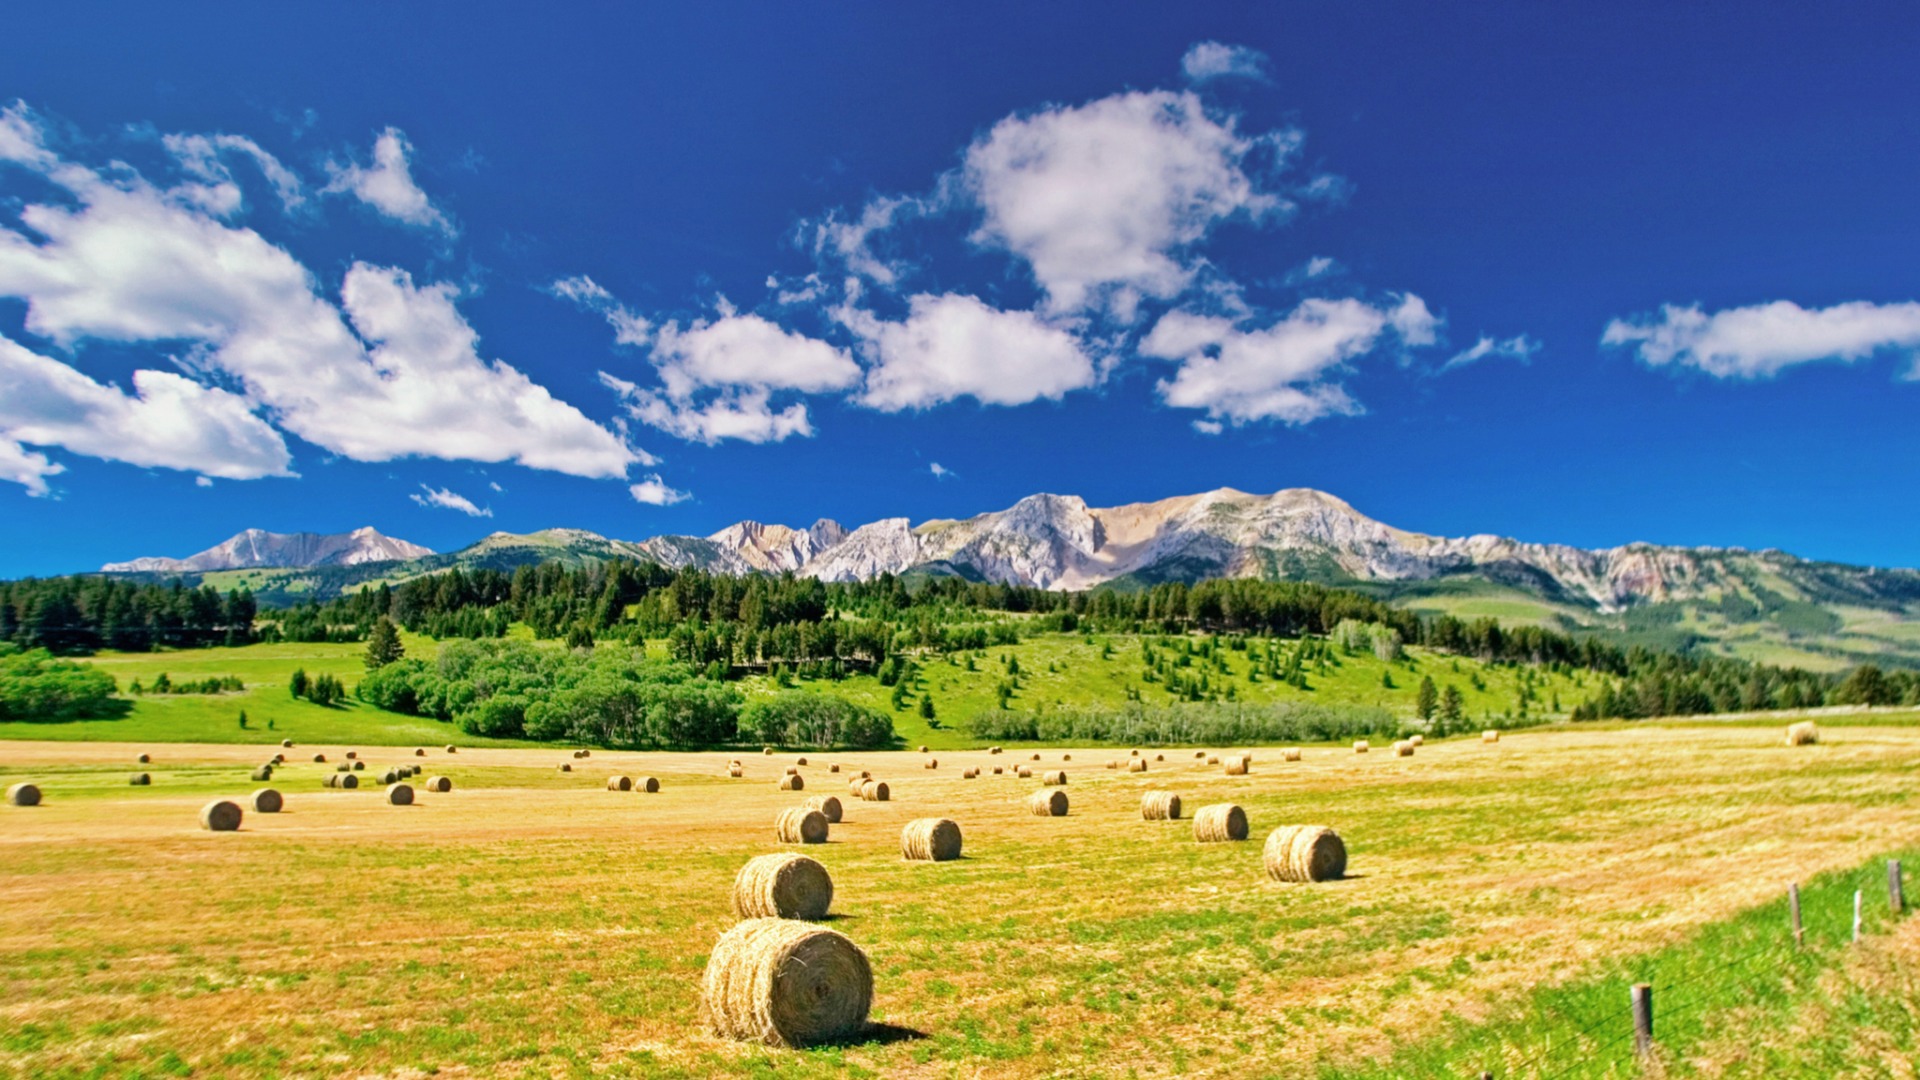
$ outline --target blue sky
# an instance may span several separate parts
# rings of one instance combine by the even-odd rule
[[[445,550],[489,532],[569,525],[620,537],[711,532],[734,521],[961,517],[1047,490],[1109,505],[1215,488],[1320,487],[1399,527],[1603,546],[1631,541],[1754,546],[1882,566],[1920,564],[1912,481],[1920,455],[1916,258],[1920,10],[1909,5],[1310,4],[702,5],[642,13],[614,4],[538,12],[502,5],[197,5],[189,16],[141,5],[69,4],[11,13],[0,57],[0,575],[44,574],[203,548],[241,529],[339,531],[363,525]]]

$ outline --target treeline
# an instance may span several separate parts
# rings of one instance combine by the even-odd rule
[[[1152,706],[1132,702],[1113,708],[1054,708],[1041,713],[991,709],[974,715],[965,725],[973,738],[994,742],[1035,741],[1055,744],[1089,742],[1143,746],[1190,745],[1223,747],[1398,737],[1404,723],[1382,707],[1337,705],[1308,702],[1281,702],[1262,705],[1225,703]]]
[[[140,652],[161,648],[194,648],[215,645],[243,645],[255,641],[256,600],[245,588],[223,594],[209,585],[191,589],[178,580],[166,585],[135,582],[101,575],[0,582],[0,639],[24,650],[43,649],[57,655],[86,655],[103,648]]]
[[[734,685],[704,677],[685,663],[647,658],[642,649],[610,643],[590,650],[554,650],[514,641],[453,641],[442,646],[435,660],[401,659],[369,671],[355,691],[360,699],[381,709],[450,721],[472,735],[583,743],[629,749],[684,749],[733,743],[741,734],[744,697]],[[894,737],[891,720],[873,710],[808,694],[781,694],[746,711],[748,733],[757,739],[789,746],[849,746],[870,748],[890,745]]]
[[[1904,670],[1889,673],[1872,664],[1860,665],[1842,677],[1719,658],[1697,658],[1635,650],[1628,672],[1605,683],[1571,713],[1574,720],[1639,718],[1811,708],[1829,705],[1920,705],[1920,673]]]
[[[137,677],[127,689],[130,694],[138,696],[150,693],[160,695],[208,695],[245,690],[245,683],[237,676],[212,676],[202,679],[173,680],[168,673],[163,672],[155,677],[151,685],[144,685]]]

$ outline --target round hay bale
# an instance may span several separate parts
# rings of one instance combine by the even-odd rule
[[[1151,791],[1143,794],[1141,804],[1141,813],[1144,820],[1177,820],[1181,817],[1182,803],[1180,796],[1176,793],[1161,791]]]
[[[1030,766],[1026,765],[1020,765],[1016,771],[1016,775],[1020,778],[1024,779],[1031,778],[1032,774],[1032,770]]]
[[[829,873],[820,862],[798,853],[783,852],[755,857],[747,862],[737,874],[732,895],[732,910],[741,919],[765,918],[817,920],[826,916],[831,903],[833,888]]]
[[[804,755],[796,758],[794,765],[803,767],[808,765],[808,760]]]
[[[1144,757],[1131,759],[1128,769],[1129,772],[1144,772],[1148,771],[1148,762]]]
[[[778,785],[778,790],[787,791],[797,791],[804,790],[805,785],[804,778],[796,774],[791,774],[782,777]]]
[[[282,748],[294,748],[294,741],[289,738],[287,739],[283,739],[281,743]]]
[[[946,818],[922,818],[908,822],[903,829],[901,841],[903,857],[910,861],[949,861],[960,858],[962,846],[962,835],[958,824]]]
[[[346,759],[351,760],[355,760],[357,757],[357,751],[347,751],[345,754]]]
[[[337,774],[329,774],[323,780],[323,787],[330,788],[337,788],[339,778]]]
[[[1313,825],[1281,826],[1269,835],[1263,850],[1263,862],[1267,875],[1274,880],[1288,882],[1314,882],[1340,879],[1344,876],[1348,855],[1341,839],[1331,828]]]
[[[1156,754],[1154,760],[1157,762],[1165,762],[1165,756],[1162,752],[1161,754]]]
[[[1301,748],[1286,748],[1282,752],[1283,761],[1294,762],[1302,760],[1303,753]]]
[[[852,795],[857,796],[861,794],[863,788],[867,781],[859,776],[854,776],[849,779],[849,790]]]
[[[1221,763],[1221,758],[1217,755],[1209,755],[1206,759],[1206,764],[1211,765],[1217,765]]]
[[[1357,754],[1363,754],[1368,752],[1370,748],[1367,740],[1358,740],[1353,743],[1353,751]]]
[[[1415,748],[1414,744],[1409,740],[1400,740],[1393,743],[1392,747],[1394,754],[1398,757],[1409,757],[1414,756]]]
[[[1247,775],[1250,770],[1250,760],[1241,757],[1233,756],[1226,759],[1223,767],[1225,775]]]
[[[233,802],[225,800],[216,800],[205,805],[200,813],[200,822],[203,828],[212,831],[234,831],[239,828],[243,815],[241,807]]]
[[[423,748],[417,748],[414,752],[414,756],[419,757],[426,757],[426,750]]]
[[[733,778],[740,778],[744,775],[742,766],[736,765],[731,765],[728,770],[728,775]]]
[[[314,754],[312,760],[315,763],[325,763],[327,760],[325,753]]]
[[[865,801],[886,802],[890,800],[890,788],[886,782],[874,780],[864,784],[861,791],[861,796]]]
[[[450,778],[443,776],[436,776],[428,779],[425,784],[426,790],[433,793],[446,793],[451,791],[452,785]]]
[[[1789,725],[1786,730],[1785,742],[1790,746],[1811,745],[1818,744],[1818,730],[1816,724],[1811,721],[1803,721]]]
[[[1195,842],[1234,842],[1247,840],[1248,834],[1248,822],[1244,810],[1235,804],[1225,803],[1203,806],[1193,815]]]
[[[450,744],[445,746],[444,752],[448,754],[452,754],[457,752],[457,746]]]
[[[774,747],[768,746],[763,748],[763,755],[768,756],[772,756],[775,752]]]
[[[1483,743],[1497,743],[1500,738],[1500,731],[1493,729],[1489,729],[1482,732],[1481,738]]]
[[[1072,759],[1070,753],[1064,753],[1060,756],[1062,761],[1071,761]]]
[[[1203,750],[1194,752],[1194,758],[1203,760],[1207,757],[1206,752]]]
[[[991,746],[989,749],[989,753],[995,755],[1001,754],[1003,751],[1001,746]]]
[[[1063,770],[1046,771],[1042,777],[1042,783],[1047,786],[1064,786],[1067,782],[1067,775]]]
[[[1028,799],[1028,808],[1034,815],[1054,817],[1067,816],[1069,804],[1067,793],[1058,788],[1049,788],[1034,792]]]
[[[129,778],[129,782],[130,786],[150,786],[152,781],[149,773],[142,772],[132,774]]]
[[[10,785],[6,791],[6,800],[9,805],[21,807],[30,807],[39,805],[42,797],[41,791],[35,784],[23,782]]]
[[[572,772],[572,764],[569,762],[562,762],[557,767],[557,771],[564,773],[568,773]]]
[[[150,755],[146,753],[141,753],[136,756],[136,764],[148,764],[151,760]]]
[[[799,775],[798,767],[793,765],[784,766],[784,775]]]
[[[263,788],[253,792],[249,798],[250,805],[253,810],[260,813],[279,813],[283,807],[284,799],[280,792],[271,788]]]
[[[276,754],[271,760],[271,764],[278,766],[285,763],[285,756],[281,754]]]
[[[1416,733],[1409,737],[1408,741],[1416,748],[1420,747],[1424,745],[1424,734]]]
[[[710,953],[704,981],[705,1014],[714,1031],[722,1037],[780,1047],[799,1047],[845,1040],[865,1030],[872,997],[872,970],[866,955],[844,935],[810,923],[779,919],[755,919],[742,922],[723,935]]]
[[[270,765],[263,765],[251,771],[250,779],[256,782],[262,782],[272,779],[273,769]]]
[[[341,763],[336,766],[336,772],[341,773],[347,773],[352,771],[352,767],[350,763]]]
[[[859,772],[859,778],[863,780],[867,780],[872,778],[872,772],[865,770]]]
[[[363,771],[365,767],[365,763],[362,761],[355,761],[351,763],[351,769],[354,771]]]
[[[828,769],[830,773],[838,773],[840,770],[840,766],[838,762],[829,764]]]
[[[590,757],[591,753],[590,749],[582,749],[578,752],[578,756],[583,759]]]
[[[1031,761],[1038,761],[1042,760],[1042,754],[1036,752],[1031,755]]]
[[[923,764],[923,768],[930,770],[937,769],[938,764],[937,759],[929,758]]]
[[[806,808],[820,812],[830,825],[840,823],[843,815],[843,807],[841,802],[836,796],[815,796],[807,798],[802,805]]]
[[[404,778],[406,774],[402,771],[397,769],[389,769],[380,776],[380,783],[387,785],[395,784]]]
[[[1120,763],[1116,760],[1109,760],[1104,767],[1109,770],[1117,770]]]
[[[634,790],[643,793],[658,793],[660,789],[660,782],[657,778],[650,776],[638,777],[634,782]]]
[[[928,752],[928,746],[924,744],[918,746],[917,752],[924,754]]]
[[[414,801],[414,789],[408,784],[395,782],[387,786],[385,796],[389,805],[402,806],[412,805]]]
[[[1140,751],[1136,749],[1130,751],[1130,757],[1136,757],[1136,758],[1140,756]]]
[[[334,779],[338,788],[350,790],[357,789],[359,785],[359,778],[350,772],[343,774],[337,774]]]
[[[776,839],[783,843],[817,844],[827,842],[829,823],[823,813],[803,807],[791,807],[781,811],[776,820]]]
[[[994,766],[992,770],[993,775],[1003,775],[1003,767],[999,766]]]
[[[980,773],[980,767],[971,767],[963,770],[963,779],[970,779],[977,778]]]
[[[608,777],[606,781],[606,790],[623,792],[632,790],[632,781],[630,777],[623,775],[614,775]]]

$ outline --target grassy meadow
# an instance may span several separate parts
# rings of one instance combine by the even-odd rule
[[[1884,715],[1882,724],[1832,729],[1818,746],[1786,748],[1775,725],[1587,725],[1427,743],[1413,758],[1312,746],[1297,764],[1261,747],[1249,776],[1232,777],[1174,750],[1139,775],[1103,768],[1126,750],[1081,747],[937,752],[937,769],[912,752],[809,755],[806,794],[846,792],[829,761],[891,782],[890,803],[849,802],[828,843],[807,849],[834,875],[833,926],[867,949],[875,970],[874,1033],[854,1045],[790,1052],[725,1043],[704,1032],[698,990],[708,948],[730,924],[730,880],[746,859],[773,849],[772,818],[800,797],[774,788],[791,755],[748,755],[744,779],[724,779],[723,755],[462,747],[454,754],[333,741],[297,746],[273,784],[288,795],[286,813],[249,816],[237,834],[201,832],[194,815],[210,794],[244,795],[247,768],[279,748],[273,744],[9,742],[0,748],[0,783],[32,778],[47,792],[43,806],[0,810],[0,1077],[259,1076],[1381,1076],[1622,1077],[1638,1075],[1623,1033],[1627,984],[1650,977],[1673,1012],[1662,1064],[1666,1076],[1780,1076],[1801,1036],[1817,1046],[1824,1075],[1897,1075],[1886,1062],[1915,1058],[1915,924],[1884,918],[1884,857],[1920,858],[1911,776],[1920,759],[1915,718]],[[1345,881],[1283,886],[1262,876],[1259,843],[1274,826],[1304,821],[1337,828],[1352,855]],[[320,784],[348,748],[379,767],[417,761],[456,784],[407,808]],[[1189,807],[1232,800],[1252,819],[1250,843],[1196,845],[1188,822],[1141,821],[1138,799],[1147,790],[1178,791]],[[1782,945],[1781,891],[1806,881],[1809,947],[1756,991],[1754,979],[1702,980],[1707,971]],[[954,818],[966,834],[962,861],[911,865],[899,857],[900,826],[927,814]],[[1038,783],[1003,774],[1034,752],[1069,773],[1070,815],[1036,819],[1020,804]],[[1867,888],[1867,942],[1845,944],[1852,888]],[[658,795],[605,791],[612,772],[660,777]],[[130,789],[124,779],[143,750],[155,785]]]
[[[287,687],[294,669],[333,674],[351,689],[364,673],[364,647],[357,644],[278,644],[147,653],[102,652],[88,661],[115,675],[132,708],[124,718],[58,723],[0,722],[0,739],[28,739],[257,743],[264,732],[303,741],[350,741],[372,745],[431,744],[457,738],[479,745],[513,745],[511,741],[474,739],[441,722],[377,711],[351,698],[338,707],[323,707],[290,697]],[[892,705],[893,690],[870,673],[839,680],[796,679],[800,688],[841,696],[886,712],[905,745],[958,749],[977,745],[964,732],[965,719],[997,705],[997,686],[1008,679],[1008,660],[1018,663],[1020,684],[1007,707],[1024,711],[1124,703],[1130,686],[1150,705],[1176,701],[1160,684],[1145,681],[1140,637],[1128,635],[1039,634],[1014,645],[926,658],[900,709]],[[1203,664],[1198,656],[1182,676],[1206,670],[1216,691],[1232,686],[1236,700],[1252,703],[1291,700],[1383,706],[1399,715],[1412,716],[1421,678],[1460,689],[1469,718],[1497,726],[1515,710],[1522,678],[1533,680],[1533,715],[1566,715],[1596,684],[1593,675],[1560,676],[1541,669],[1493,665],[1412,648],[1405,659],[1388,664],[1367,653],[1335,653],[1320,671],[1309,664],[1306,691],[1252,673],[1248,654],[1221,648],[1217,664]],[[237,675],[246,690],[212,695],[128,695],[135,679],[148,686],[163,672],[175,680]],[[431,657],[439,646],[432,638],[402,634],[408,656]],[[778,689],[768,676],[752,676],[739,684],[749,696]],[[930,723],[918,711],[921,696],[933,698],[935,715]],[[249,730],[237,726],[241,710],[248,714]],[[648,646],[664,656],[664,641]]]

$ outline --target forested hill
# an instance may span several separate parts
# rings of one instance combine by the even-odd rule
[[[360,640],[382,619],[440,638],[498,638],[522,623],[537,636],[584,648],[606,640],[665,639],[672,658],[717,680],[754,672],[834,679],[856,671],[893,670],[926,654],[984,649],[1038,634],[1123,634],[1180,638],[1190,635],[1300,642],[1299,648],[1264,650],[1269,679],[1300,680],[1309,643],[1331,641],[1388,655],[1414,645],[1481,661],[1596,672],[1615,681],[1582,709],[1594,715],[1634,716],[1920,700],[1920,677],[1864,665],[1844,676],[1624,645],[1597,634],[1413,612],[1351,590],[1308,583],[1238,579],[1071,592],[943,578],[908,579],[885,573],[872,581],[830,582],[784,575],[732,576],[615,559],[576,566],[555,562],[505,571],[457,569],[328,601],[261,613],[248,593],[90,577],[0,584],[0,636],[21,648],[80,654],[104,647],[134,650],[268,640]],[[1173,684],[1189,700],[1205,700],[1205,681]]]

